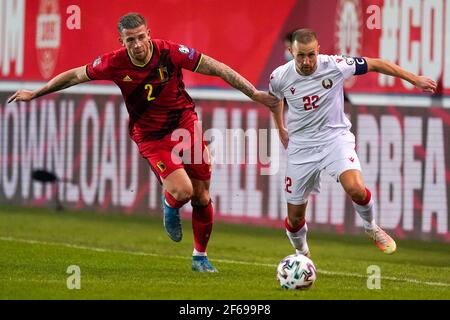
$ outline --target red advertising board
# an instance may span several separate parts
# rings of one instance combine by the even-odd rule
[[[101,54],[119,48],[117,25],[118,18],[127,12],[136,11],[142,13],[147,19],[152,37],[167,39],[190,46],[228,64],[260,87],[266,88],[269,76],[272,70],[285,62],[283,40],[286,33],[295,28],[309,27],[317,31],[322,52],[328,54],[345,54],[355,56],[379,57],[396,63],[409,71],[426,75],[440,82],[439,93],[450,94],[450,2],[445,0],[434,1],[332,0],[317,1],[307,0],[260,1],[256,3],[248,1],[164,0],[147,2],[138,0],[116,1],[99,0],[95,1],[80,0],[75,3],[68,0],[4,0],[0,5],[0,53],[0,79],[36,81],[46,80],[67,69],[88,63]],[[346,84],[349,93],[406,93],[415,95],[419,93],[409,83],[374,73]],[[187,73],[186,82],[189,87],[229,87],[220,80]]]

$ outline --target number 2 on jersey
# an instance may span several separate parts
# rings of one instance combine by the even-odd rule
[[[150,84],[146,84],[144,88],[146,89],[144,90],[150,90],[148,91],[147,100],[150,101],[151,101],[157,98],[153,97],[152,98],[153,86]]]
[[[292,193],[291,189],[290,189],[292,185],[292,179],[289,177],[285,177],[285,191],[288,193]]]
[[[313,96],[307,96],[303,97],[304,107],[304,108],[306,111],[318,108],[320,106],[316,104],[319,99],[319,96],[315,95]]]

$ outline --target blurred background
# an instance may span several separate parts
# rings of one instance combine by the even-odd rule
[[[160,204],[161,187],[127,135],[128,117],[119,89],[109,82],[91,82],[26,103],[6,103],[7,97],[20,88],[35,89],[62,71],[87,64],[103,53],[119,48],[117,22],[124,13],[138,12],[145,16],[153,38],[161,38],[192,47],[229,65],[261,89],[267,90],[269,77],[273,70],[287,61],[285,36],[294,29],[306,27],[316,29],[322,53],[385,58],[414,73],[426,75],[439,82],[437,94],[422,94],[408,83],[375,73],[348,80],[346,84],[346,111],[352,122],[365,180],[376,200],[377,220],[382,227],[393,231],[396,237],[449,242],[450,164],[450,0],[330,0],[318,1],[306,0],[214,1],[200,0],[128,1],[0,0],[0,205],[38,206],[52,210],[65,208],[131,215],[161,215]],[[211,193],[216,212],[216,220],[234,223],[281,227],[286,211],[283,189],[286,154],[278,142],[269,111],[265,107],[252,103],[221,80],[184,71],[184,79],[189,92],[195,100],[204,130],[213,129],[229,138],[223,143],[210,143],[215,159],[238,159],[231,163],[216,162],[213,166]],[[361,233],[361,223],[340,185],[326,176],[322,176],[322,194],[311,198],[307,219],[312,229],[340,233]],[[36,170],[44,170],[53,175],[38,175]],[[244,135],[246,144],[239,142]]]

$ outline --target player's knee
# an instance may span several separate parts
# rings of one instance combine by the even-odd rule
[[[205,190],[205,191],[202,192],[198,194],[193,194],[191,201],[192,205],[197,206],[207,206],[209,203],[211,199],[210,198],[209,192]]]
[[[363,185],[355,184],[348,188],[347,192],[351,199],[357,201],[362,201],[365,199],[366,195],[366,190],[364,186]]]
[[[303,216],[295,216],[297,217],[289,218],[288,218],[290,226],[295,229],[296,228],[302,224],[304,223],[305,217]]]
[[[182,187],[179,187],[174,190],[172,194],[172,195],[177,201],[182,202],[187,202],[191,200],[193,194],[193,190],[191,186],[186,186]]]

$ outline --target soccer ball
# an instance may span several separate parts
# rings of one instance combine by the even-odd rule
[[[277,279],[281,287],[287,289],[296,289],[305,290],[310,288],[316,279],[316,269],[312,260],[305,256],[300,254],[299,255],[293,254],[286,257],[278,263],[277,272]]]

